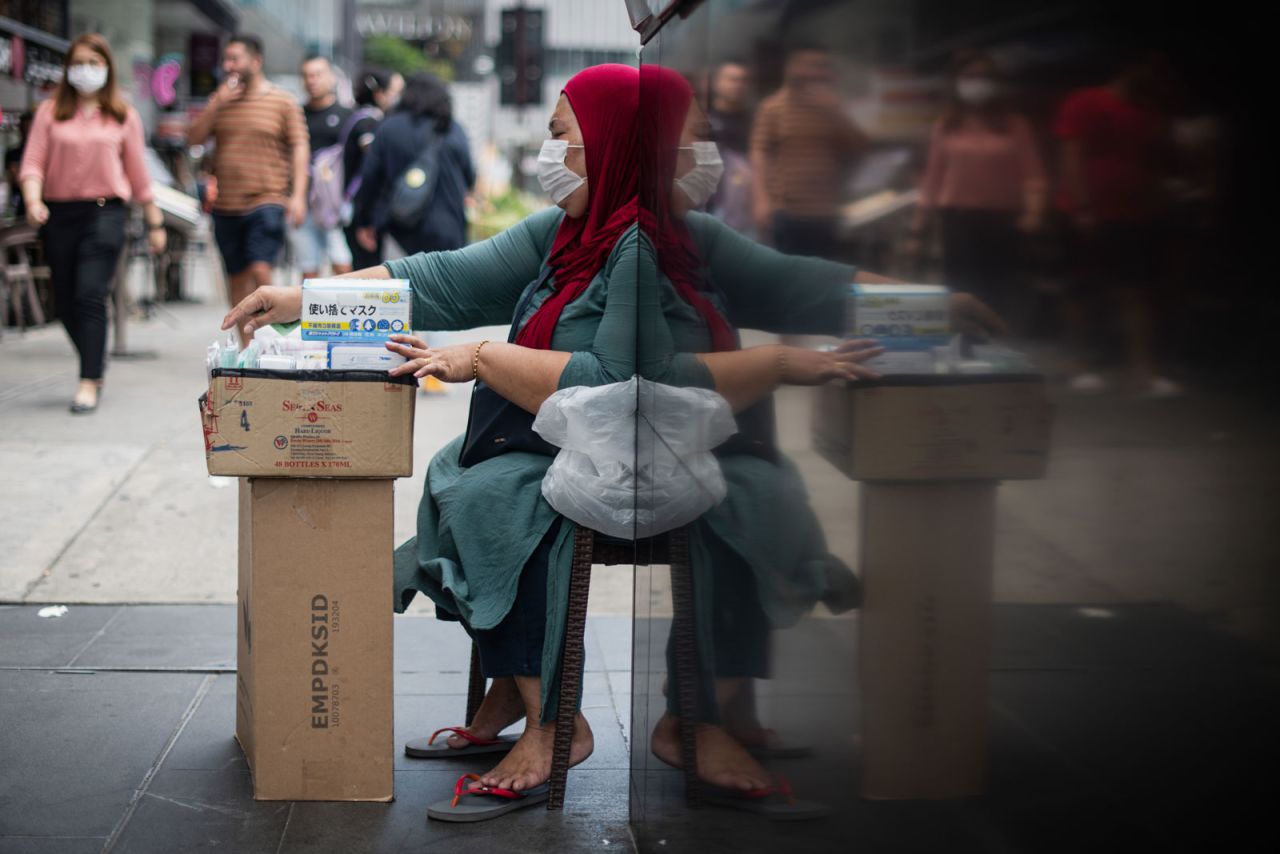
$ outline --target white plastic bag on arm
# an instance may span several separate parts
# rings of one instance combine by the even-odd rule
[[[723,499],[727,490],[718,462],[710,451],[737,431],[729,404],[712,390],[669,386],[634,377],[629,381],[594,387],[574,387],[557,391],[542,404],[532,426],[543,438],[561,448],[543,480],[542,494],[556,511],[579,524],[608,535],[625,539],[649,537],[691,522]]]

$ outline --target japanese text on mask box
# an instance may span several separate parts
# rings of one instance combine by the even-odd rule
[[[303,340],[348,341],[383,341],[393,334],[409,332],[411,325],[411,290],[407,280],[332,280],[319,279],[304,281],[301,326]]]

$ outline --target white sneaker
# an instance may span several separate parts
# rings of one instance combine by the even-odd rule
[[[1108,384],[1098,373],[1086,372],[1072,377],[1067,384],[1070,391],[1081,394],[1100,394],[1107,390]]]
[[[1155,377],[1144,390],[1137,395],[1140,400],[1156,400],[1176,398],[1185,394],[1182,386],[1176,382],[1162,377]]]

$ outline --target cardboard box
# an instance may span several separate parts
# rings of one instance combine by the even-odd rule
[[[390,801],[393,796],[393,739],[392,598],[393,480],[241,479],[240,496],[236,732],[252,771],[255,799],[267,800]]]
[[[987,375],[983,376],[931,376],[887,378],[883,381],[824,385],[817,390],[812,426],[814,448],[850,478],[869,481],[981,479],[1033,479],[1043,477],[1047,469],[1052,411],[1042,379],[1032,376]]]
[[[996,483],[990,482],[922,483],[862,485],[860,544],[864,600],[860,617],[860,683],[863,742],[860,775],[862,795],[872,798],[942,798],[978,795],[984,790],[986,771],[992,571]]]
[[[344,477],[367,478],[411,476],[414,411],[417,385],[413,377],[388,377],[385,372],[279,371],[244,369],[216,369],[207,394],[200,399],[208,470],[211,475],[266,477]]]

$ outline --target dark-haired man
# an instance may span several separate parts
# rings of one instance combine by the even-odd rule
[[[288,93],[268,81],[262,73],[262,46],[255,36],[236,35],[226,44],[223,61],[224,79],[188,132],[188,144],[202,144],[212,136],[215,146],[213,166],[218,190],[213,206],[215,236],[228,274],[231,305],[237,304],[256,288],[271,283],[271,271],[286,235],[286,224],[299,227],[305,219],[309,153],[307,132],[300,107]]]

